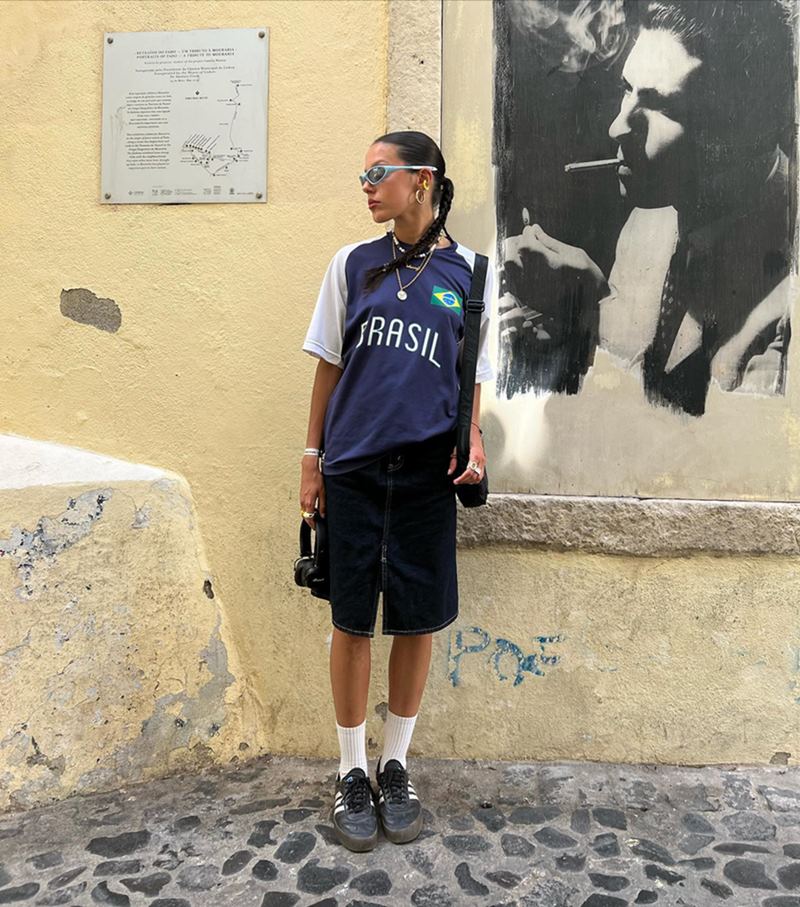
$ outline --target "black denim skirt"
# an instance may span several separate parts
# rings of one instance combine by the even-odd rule
[[[410,635],[430,633],[448,625],[459,615],[456,563],[456,502],[452,478],[447,473],[455,436],[451,432],[388,453],[368,465],[344,474],[324,477],[329,538],[332,623],[345,633],[374,636],[380,594],[382,593],[382,633],[388,635]]]

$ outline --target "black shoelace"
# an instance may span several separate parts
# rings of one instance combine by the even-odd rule
[[[407,777],[407,772],[402,769],[396,769],[390,773],[386,773],[382,776],[383,780],[382,787],[384,791],[384,798],[393,803],[402,803],[408,801]]]
[[[343,802],[347,810],[351,812],[362,812],[368,808],[371,802],[371,792],[369,781],[366,777],[355,776],[351,782],[344,784]]]

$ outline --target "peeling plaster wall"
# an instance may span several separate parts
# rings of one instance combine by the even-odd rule
[[[796,557],[695,555],[646,558],[507,548],[477,548],[460,553],[461,614],[455,626],[438,640],[423,710],[415,730],[414,746],[421,752],[459,757],[694,764],[719,763],[797,763],[800,752],[800,630],[797,619],[800,579]]]
[[[249,709],[237,657],[227,647],[221,600],[214,595],[188,487],[179,477],[162,477],[153,481],[87,485],[57,485],[0,490],[0,699],[3,719],[0,728],[0,809],[28,807],[73,793],[107,789],[174,771],[252,755],[243,724]]]

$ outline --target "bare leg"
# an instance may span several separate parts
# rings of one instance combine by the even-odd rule
[[[366,717],[371,661],[370,638],[346,633],[334,627],[330,655],[330,676],[337,723],[343,727],[354,727],[362,723]]]
[[[428,674],[432,648],[432,634],[395,636],[392,643],[389,665],[389,710],[396,715],[406,717],[414,716],[418,713]]]

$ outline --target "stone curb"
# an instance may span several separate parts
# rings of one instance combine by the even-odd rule
[[[657,557],[703,553],[738,555],[798,555],[800,551],[800,503],[620,498],[610,497],[492,494],[486,507],[469,510],[459,507],[458,545],[463,548],[487,546],[516,546],[610,554]]]

